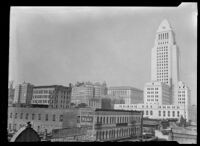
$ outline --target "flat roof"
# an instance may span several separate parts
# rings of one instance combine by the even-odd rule
[[[108,89],[123,89],[121,90],[125,89],[126,91],[126,89],[131,90],[144,91],[142,90],[134,87],[128,86],[110,86],[112,87],[108,87]]]
[[[105,111],[118,112],[131,112],[142,113],[143,111],[130,110],[126,110],[114,109],[95,109],[95,111]]]
[[[34,88],[53,88],[60,87],[67,88],[71,88],[66,86],[60,85],[43,85],[41,86],[34,86]]]

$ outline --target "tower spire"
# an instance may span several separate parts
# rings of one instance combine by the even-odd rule
[[[171,26],[168,20],[166,19],[164,19],[159,26],[157,32],[160,32],[172,30]]]

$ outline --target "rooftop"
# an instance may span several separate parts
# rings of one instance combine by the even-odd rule
[[[105,111],[118,112],[129,112],[142,113],[142,111],[130,110],[122,110],[118,109],[120,110],[116,109],[95,109],[95,111]]]
[[[112,87],[108,87],[108,89],[114,89],[127,90],[132,90],[143,91],[143,90],[129,86],[110,86]]]
[[[70,88],[62,85],[44,85],[42,86],[34,86],[34,90],[36,88],[57,88],[55,87],[60,88]]]

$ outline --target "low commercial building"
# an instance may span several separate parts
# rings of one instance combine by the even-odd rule
[[[75,109],[77,108],[71,109],[61,109],[39,108],[34,108],[12,107],[8,107],[8,132],[15,132],[28,123],[26,122],[31,122],[33,128],[37,133],[42,134],[46,132],[48,133],[52,133],[52,130],[57,129],[84,127],[87,131],[87,140],[92,141],[113,141],[125,138],[138,138],[141,134],[141,124],[143,116],[143,112],[139,111],[126,111],[122,110],[104,109],[81,108]]]
[[[141,125],[142,124],[143,112],[139,111],[132,111],[116,110],[112,110],[96,109],[95,112],[95,133],[96,141],[117,141],[117,140],[129,138],[136,139],[141,136],[142,132]]]
[[[85,82],[79,83],[79,81],[76,85],[72,86],[72,98],[71,102],[77,105],[81,103],[89,104],[89,100],[93,98],[100,98],[105,95],[107,94],[107,86],[105,82],[101,84],[99,82],[93,83],[89,82]]]
[[[134,110],[143,111],[144,113],[144,117],[146,117],[152,119],[180,119],[181,115],[182,116],[186,119],[189,120],[189,115],[187,109],[182,105],[166,105],[148,104],[115,104],[114,107],[114,109],[129,110]]]
[[[139,104],[144,103],[143,96],[143,91],[139,89],[133,87],[127,86],[119,86],[115,87],[109,87],[108,90],[108,95],[115,96],[113,97],[118,97],[119,99],[123,99],[125,102],[125,104]]]
[[[14,99],[13,103],[16,104],[29,105],[31,104],[31,100],[33,95],[33,87],[35,86],[29,83],[23,82],[23,83],[16,86],[15,88]]]
[[[44,106],[42,107],[54,108],[65,109],[70,107],[71,95],[71,87],[67,87],[59,85],[51,85],[49,86],[35,86],[33,89],[33,96],[31,102],[32,106],[35,107],[39,107]]]
[[[88,137],[88,128],[84,127],[73,127],[71,128],[55,129],[53,129],[52,133],[51,142],[63,142],[68,141],[66,142],[73,141],[71,142],[76,141],[86,141]]]
[[[114,109],[114,104],[123,104],[125,103],[123,99],[114,98],[113,96],[105,95],[107,96],[102,96],[99,98],[94,98],[86,99],[85,102],[81,102],[83,103],[88,107],[95,109]],[[80,101],[83,99],[78,100]],[[79,105],[81,104],[80,102]]]
[[[21,127],[25,126],[27,122],[31,122],[32,126],[32,128],[38,132],[40,135],[40,133],[44,133],[46,131],[49,133],[51,133],[52,129],[64,128],[63,127],[63,122],[64,116],[66,112],[71,112],[69,113],[75,112],[74,110],[70,110],[70,109],[65,110],[45,108],[34,108],[16,107],[8,107],[8,127],[7,127],[9,132],[14,132],[18,131]]]

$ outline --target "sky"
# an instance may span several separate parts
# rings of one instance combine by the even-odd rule
[[[108,86],[131,86],[143,90],[145,83],[151,81],[151,49],[153,49],[156,32],[162,20],[167,19],[175,33],[175,38],[180,51],[180,80],[186,83],[191,90],[191,94],[192,104],[196,104],[197,92],[197,3],[183,3],[178,7],[11,7],[10,18],[9,76],[9,80],[14,80],[14,85],[22,83],[24,81],[29,82],[35,85],[51,85],[56,84],[69,86],[69,83],[75,84],[77,81],[106,82]]]

